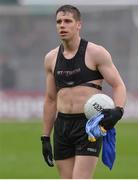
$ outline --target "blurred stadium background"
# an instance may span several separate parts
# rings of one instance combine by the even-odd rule
[[[59,178],[55,167],[53,170],[46,167],[41,156],[41,146],[39,138],[41,134],[41,125],[43,101],[45,86],[45,74],[43,64],[45,54],[51,49],[55,48],[60,43],[56,33],[55,24],[55,11],[61,4],[76,4],[70,0],[65,2],[56,0],[0,0],[0,178]],[[138,1],[134,0],[117,0],[113,2],[108,0],[95,0],[91,1],[87,0],[77,0],[77,6],[81,9],[83,22],[82,37],[88,40],[104,46],[111,54],[114,62],[123,78],[127,88],[128,98],[124,118],[118,129],[118,150],[117,162],[112,172],[106,171],[99,162],[98,169],[95,178],[138,178],[138,174],[136,170],[138,166],[138,135],[137,131],[138,127],[138,82],[137,78],[138,60]],[[110,94],[110,89],[105,83],[104,90]]]

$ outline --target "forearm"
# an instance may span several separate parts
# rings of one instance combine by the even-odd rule
[[[55,118],[56,110],[56,105],[55,101],[49,100],[51,101],[47,100],[46,100],[44,104],[43,121],[43,135],[41,136],[42,146],[42,152],[45,160],[48,165],[48,166],[52,167],[54,166],[52,150],[52,146],[50,140],[50,136],[53,126]]]
[[[47,102],[46,100],[44,104],[43,119],[43,135],[50,136],[53,126],[55,120],[56,112],[56,101],[51,101],[47,100]]]
[[[124,84],[119,85],[121,86],[113,87],[113,98],[116,106],[123,107],[125,106],[126,102],[126,88]]]

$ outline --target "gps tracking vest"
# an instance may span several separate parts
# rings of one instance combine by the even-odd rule
[[[103,79],[103,77],[99,71],[95,70],[90,70],[85,64],[85,55],[86,49],[88,42],[85,40],[81,39],[79,47],[77,52],[74,57],[70,59],[66,59],[63,55],[63,46],[62,44],[60,45],[57,57],[56,64],[55,68],[54,73],[57,89],[59,90],[62,88],[69,87],[73,87],[78,85],[87,86],[93,87],[101,90],[102,89],[101,86],[91,83],[87,83],[90,81],[94,80]]]

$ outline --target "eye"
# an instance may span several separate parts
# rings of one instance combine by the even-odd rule
[[[57,24],[61,24],[62,21],[60,19],[56,21]]]
[[[71,23],[73,21],[70,19],[65,19],[65,21],[64,19],[65,23]]]

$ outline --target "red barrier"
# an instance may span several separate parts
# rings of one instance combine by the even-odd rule
[[[0,92],[0,118],[17,118],[21,119],[36,118],[40,118],[42,117],[43,105],[44,98],[42,93],[30,92],[24,93],[26,92],[19,92],[9,91],[7,92]]]
[[[44,95],[44,94],[37,92],[22,92],[9,91],[5,92],[0,92],[0,118],[16,118],[21,119],[38,118],[42,118],[43,111]],[[138,96],[134,94],[128,93],[127,98],[128,96],[127,101],[125,109],[124,118],[138,118]]]

